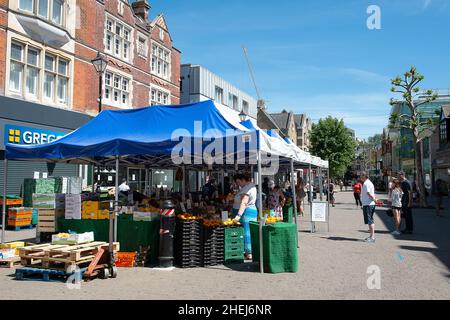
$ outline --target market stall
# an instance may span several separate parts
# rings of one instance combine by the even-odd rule
[[[304,152],[277,136],[259,129],[254,122],[241,122],[239,118],[226,111],[220,106],[211,101],[192,104],[172,106],[156,106],[140,109],[116,111],[104,111],[87,124],[73,132],[51,143],[33,146],[7,145],[5,156],[5,166],[7,172],[7,160],[44,161],[52,163],[92,164],[100,167],[105,166],[115,167],[118,173],[120,164],[139,166],[146,168],[182,168],[183,184],[181,202],[186,202],[185,182],[187,169],[198,170],[207,167],[211,170],[236,170],[244,167],[256,172],[256,182],[259,188],[258,205],[260,218],[263,218],[261,192],[261,185],[263,170],[269,170],[275,159],[291,173],[292,184],[294,180],[294,165],[305,165],[322,166],[320,159],[314,159]],[[87,223],[99,234],[103,234],[105,226],[100,226],[103,222],[76,223],[59,219],[63,231],[74,229],[83,232]],[[124,223],[118,217],[114,222],[114,241],[127,242],[123,235],[128,237],[132,231],[121,232]],[[119,182],[116,174],[115,183],[115,201],[119,200]],[[142,239],[143,244],[152,242],[155,249],[156,236],[152,239]],[[259,219],[259,231],[262,235],[263,220]],[[263,271],[263,254],[260,258],[261,271]],[[263,240],[261,236],[259,249],[263,250]],[[4,177],[5,191],[7,183],[7,173]],[[4,240],[4,231],[2,231],[2,243]]]

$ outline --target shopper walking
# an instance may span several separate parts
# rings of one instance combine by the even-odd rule
[[[438,217],[443,217],[442,210],[444,210],[443,205],[443,198],[447,196],[448,196],[449,192],[447,182],[439,178],[436,182],[436,188],[437,204],[436,208]]]
[[[335,207],[335,195],[334,197],[335,191],[335,186],[331,180],[330,181],[329,185],[328,183],[328,188],[329,200],[332,205],[332,207]]]
[[[250,230],[250,221],[257,221],[258,212],[256,207],[257,195],[257,190],[255,184],[252,183],[250,174],[238,174],[233,177],[235,182],[240,188],[240,189],[235,196],[233,208],[234,220],[237,222],[241,222],[244,228],[244,241],[245,253],[246,259],[251,260],[252,258],[252,252]]]
[[[362,186],[360,182],[359,181],[355,181],[357,182],[353,185],[354,196],[356,203],[357,208],[361,207],[362,208],[361,196]]]
[[[298,213],[300,216],[304,216],[304,200],[306,196],[305,188],[303,180],[300,178],[296,186],[296,198],[297,203]]]
[[[400,181],[397,179],[395,179],[392,184],[391,200],[392,202],[391,207],[393,212],[393,216],[396,230],[392,231],[392,235],[396,236],[401,235],[401,216],[402,202],[403,192],[402,190]]]
[[[375,227],[374,216],[376,205],[377,200],[375,194],[375,189],[373,184],[370,180],[368,174],[364,172],[361,175],[361,180],[363,184],[361,195],[361,199],[363,207],[363,211],[364,219],[365,224],[369,226],[370,236],[364,240],[369,243],[375,243]]]
[[[402,171],[397,174],[401,184],[401,188],[403,192],[402,203],[402,212],[405,217],[405,222],[406,226],[402,233],[407,234],[412,234],[414,225],[413,220],[412,210],[413,200],[413,196],[410,182],[406,178],[406,174]]]

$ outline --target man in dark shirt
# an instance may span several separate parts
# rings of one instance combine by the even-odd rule
[[[406,178],[405,173],[401,171],[398,173],[398,177],[401,183],[401,188],[403,192],[402,203],[402,211],[405,217],[406,228],[401,233],[408,234],[413,234],[413,219],[412,212],[413,196],[411,190],[411,186],[410,182]]]

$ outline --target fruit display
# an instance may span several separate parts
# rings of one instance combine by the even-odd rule
[[[188,213],[183,213],[185,214],[178,215],[177,217],[182,220],[200,220],[203,218],[195,216],[194,216]]]
[[[219,220],[210,220],[206,219],[204,220],[203,221],[203,225],[207,228],[217,228],[223,226],[223,222]]]
[[[222,224],[225,226],[241,226],[241,223],[236,221],[237,220],[229,219]]]
[[[266,221],[266,224],[274,224],[279,222],[280,221],[282,221],[282,219],[280,220],[280,218],[276,217],[268,217]]]

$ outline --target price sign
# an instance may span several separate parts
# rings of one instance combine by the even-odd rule
[[[313,202],[312,205],[312,210],[311,221],[316,222],[327,222],[327,212],[328,206],[327,202]]]

